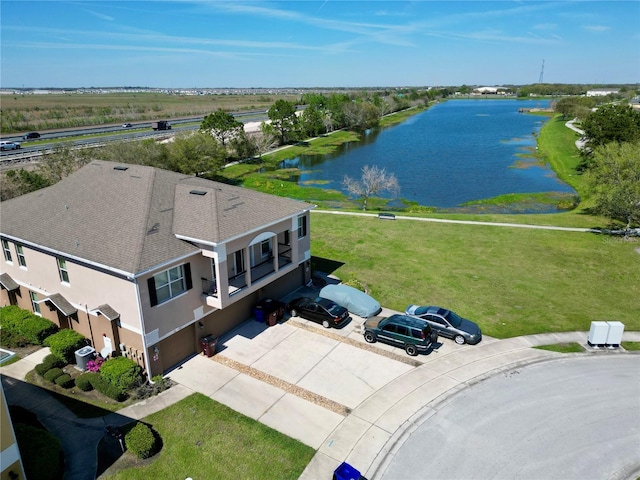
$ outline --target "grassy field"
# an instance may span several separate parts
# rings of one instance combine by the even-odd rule
[[[0,129],[3,135],[34,130],[38,131],[63,128],[96,125],[117,124],[128,122],[161,119],[171,119],[194,116],[206,115],[220,109],[234,112],[238,111],[267,110],[279,98],[295,102],[300,100],[300,95],[174,95],[159,93],[70,94],[28,95],[3,95],[0,99]]]
[[[437,223],[404,220],[388,221],[370,217],[356,217],[313,212],[312,217],[312,251],[315,267],[321,270],[329,269],[344,281],[356,280],[368,287],[371,293],[383,306],[402,311],[411,303],[442,305],[478,322],[487,335],[501,338],[547,332],[588,331],[592,320],[620,320],[628,330],[640,330],[640,255],[633,249],[640,248],[639,239],[627,240],[588,233]]]
[[[99,478],[112,480],[183,479],[187,478],[285,480],[298,478],[315,453],[313,449],[200,394],[196,393],[173,405],[144,419],[162,437],[163,450],[153,459],[111,474],[109,469]],[[111,470],[118,470],[117,463]],[[127,462],[127,454],[121,461]]]

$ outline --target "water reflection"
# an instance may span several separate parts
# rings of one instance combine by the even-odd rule
[[[538,117],[517,112],[521,108],[544,107],[549,102],[508,100],[455,100],[434,106],[399,125],[382,129],[373,129],[362,135],[362,141],[342,144],[334,153],[323,155],[302,155],[281,161],[280,168],[299,168],[297,182],[301,185],[316,184],[324,188],[344,191],[342,181],[345,175],[358,179],[364,165],[376,165],[396,175],[401,187],[400,197],[421,205],[448,208],[456,207],[466,202],[511,193],[557,192],[574,193],[571,188],[558,180],[553,172],[535,159],[536,137],[545,122]]]

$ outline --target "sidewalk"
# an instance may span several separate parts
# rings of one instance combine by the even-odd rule
[[[545,334],[499,340],[487,336],[477,346],[459,345],[445,339],[431,354],[408,357],[401,350],[381,344],[367,345],[359,332],[360,319],[356,318],[343,330],[326,329],[301,319],[289,319],[272,327],[250,320],[219,340],[217,354],[210,358],[200,355],[195,356],[167,375],[178,384],[159,395],[98,419],[77,419],[56,401],[49,400],[31,389],[41,390],[19,381],[47,354],[47,348],[9,366],[0,368],[9,404],[18,403],[36,412],[43,423],[61,439],[67,462],[66,480],[94,478],[96,445],[104,434],[105,425],[120,425],[156,412],[195,392],[199,392],[306,444],[318,450],[300,478],[304,480],[331,478],[334,470],[342,461],[347,461],[371,480],[384,470],[386,463],[401,445],[405,434],[436,405],[462,389],[497,373],[526,364],[556,358],[561,354],[530,348],[534,346],[576,341],[586,347],[589,355],[625,354],[623,350],[596,349],[586,346],[587,332]],[[640,341],[640,332],[625,332],[624,341]]]

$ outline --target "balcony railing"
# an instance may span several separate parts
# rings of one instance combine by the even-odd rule
[[[251,276],[252,284],[272,273],[276,270],[273,263],[273,257],[269,255],[268,259],[256,265],[251,268]]]
[[[279,269],[286,265],[292,263],[292,249],[290,245],[282,244],[278,244],[278,267]]]
[[[205,278],[201,278],[202,282],[202,291],[204,295],[216,297],[218,296],[217,283],[215,280],[209,280]]]

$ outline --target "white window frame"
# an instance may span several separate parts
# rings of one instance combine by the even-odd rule
[[[5,261],[8,263],[13,263],[12,258],[10,246],[7,240],[3,239],[2,241],[2,245]]]
[[[23,249],[23,246],[19,244],[15,244],[18,261],[19,266],[22,267],[26,268],[27,267],[26,260]]]
[[[40,306],[40,305],[37,301],[37,295],[34,291],[29,291],[29,294],[34,314],[39,315],[41,315]]]
[[[61,282],[68,285],[70,284],[69,277],[68,268],[67,270],[66,260],[59,257],[57,257],[57,263]]]
[[[298,216],[298,239],[306,237],[307,233],[307,224],[306,217],[305,215],[302,215]]]
[[[158,305],[166,302],[186,292],[187,292],[187,284],[185,274],[184,264],[167,269],[155,275],[154,276],[155,287],[157,303]],[[168,296],[161,296],[159,293],[160,289],[168,288]],[[166,282],[161,278],[166,274]],[[178,284],[181,288],[176,288]]]

